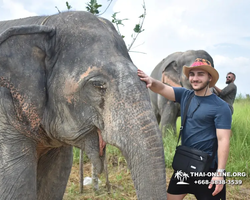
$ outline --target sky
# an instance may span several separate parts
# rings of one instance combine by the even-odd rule
[[[249,10],[250,6],[250,1],[242,0],[144,0],[146,9],[146,15],[143,27],[144,31],[139,35],[131,50],[130,55],[135,65],[149,75],[159,62],[172,53],[180,51],[193,50],[205,50],[211,55],[214,61],[214,65],[219,73],[220,77],[216,85],[222,89],[226,86],[226,74],[231,71],[236,74],[237,95],[243,95],[250,94],[250,78],[247,77],[250,73],[250,14]],[[40,15],[50,15],[58,13],[58,10],[63,11],[67,11],[66,0],[43,0],[39,1],[29,0],[0,0],[0,20],[8,20]],[[100,16],[111,20],[113,13],[118,12],[117,19],[126,19],[120,29],[121,34],[125,36],[124,40],[128,46],[132,41],[131,37],[135,24],[139,23],[139,17],[144,11],[142,6],[143,0],[105,0],[97,0],[98,4],[101,4],[100,13],[105,13]],[[86,4],[91,0],[68,0],[68,3],[72,6],[71,10],[82,11],[86,11]]]

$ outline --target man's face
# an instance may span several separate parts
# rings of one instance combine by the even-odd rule
[[[209,75],[206,71],[199,69],[192,69],[194,70],[190,70],[189,75],[189,81],[194,91],[201,91],[205,89],[211,80],[210,76]]]
[[[232,82],[233,82],[234,78],[234,75],[232,74],[227,74],[226,79],[226,84],[228,84]]]

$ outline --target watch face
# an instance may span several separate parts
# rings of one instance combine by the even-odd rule
[[[227,172],[223,169],[218,169],[216,170],[217,176],[225,176],[225,172]]]
[[[215,171],[220,172],[225,172],[225,169],[218,169]]]

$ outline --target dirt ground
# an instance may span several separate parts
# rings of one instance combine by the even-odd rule
[[[84,186],[83,190],[83,194],[79,193],[80,190],[79,185],[80,176],[79,175],[79,165],[73,165],[69,180],[67,186],[66,192],[64,196],[63,200],[108,200],[106,199],[113,200],[119,199],[124,200],[136,200],[136,195],[133,186],[129,171],[127,170],[126,166],[120,166],[112,167],[112,169],[109,169],[109,179],[111,186],[111,192],[120,194],[116,197],[109,194],[105,185],[105,176],[101,175],[100,179],[103,180],[99,186],[99,192],[94,192],[91,185]],[[250,180],[244,179],[242,185],[227,185],[227,200],[250,200]],[[91,164],[87,162],[84,166],[84,177],[88,176],[91,177]],[[167,168],[167,184],[172,174],[172,170]],[[195,200],[195,197],[192,195],[187,195],[184,200]],[[117,180],[117,174],[122,174],[122,180]],[[126,190],[122,185],[126,182]]]

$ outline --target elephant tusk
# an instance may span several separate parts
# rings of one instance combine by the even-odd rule
[[[106,145],[106,142],[103,140],[100,129],[97,129],[99,140],[99,155],[102,156],[103,156],[104,152],[103,154],[104,151],[103,151]]]

